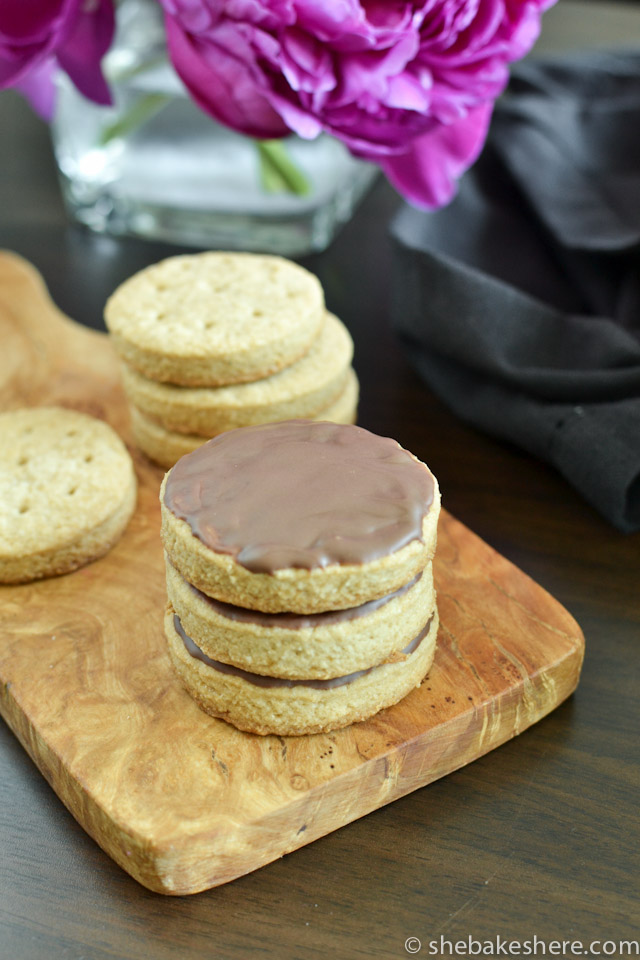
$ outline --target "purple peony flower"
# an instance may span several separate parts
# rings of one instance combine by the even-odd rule
[[[57,66],[63,69],[83,95],[101,104],[111,102],[110,94],[100,69],[100,60],[110,45],[114,30],[114,14],[112,0],[0,0],[0,88],[15,87],[27,96],[36,110],[46,119],[50,119],[54,105],[53,73]]]
[[[281,137],[292,131],[309,140],[324,130],[342,140],[355,155],[377,162],[400,191],[419,206],[436,207],[446,203],[454,193],[456,179],[474,162],[484,144],[493,102],[508,82],[508,63],[526,54],[538,37],[540,14],[553,0],[281,0],[160,0],[165,11],[170,55],[177,70],[196,102],[217,120],[241,132],[260,138]]]

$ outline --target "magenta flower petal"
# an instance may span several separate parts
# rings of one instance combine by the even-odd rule
[[[17,85],[28,72],[39,67],[54,51],[70,20],[76,13],[80,0],[41,0],[35,3],[26,3],[22,0],[0,0],[0,88]]]
[[[37,111],[48,120],[52,116],[54,103],[53,71],[56,62],[68,73],[74,83],[85,96],[100,103],[111,103],[109,91],[100,69],[100,60],[111,44],[114,31],[113,0],[4,0],[0,0],[0,88],[14,86],[28,97]]]
[[[256,86],[242,61],[219,45],[211,45],[202,50],[195,38],[183,32],[172,18],[166,16],[166,26],[169,52],[175,68],[193,98],[200,107],[223,124],[254,137],[263,138],[283,137],[289,133],[289,129]]]
[[[68,75],[81,93],[89,99],[101,104],[110,104],[113,100],[101,70],[100,61],[111,45],[115,27],[114,11],[111,0],[85,0],[66,38],[56,53],[58,62]]]
[[[453,124],[436,126],[431,132],[415,139],[405,153],[382,160],[380,165],[390,181],[402,195],[415,205],[427,209],[439,208],[449,202],[455,194],[458,179],[476,160],[485,142],[493,107],[493,103],[484,103],[473,109],[464,118]]]
[[[55,71],[55,62],[53,58],[48,58],[42,63],[28,71],[25,76],[14,84],[15,89],[28,99],[35,112],[39,114],[45,121],[49,122],[53,116],[55,101],[55,87],[53,78]]]
[[[3,0],[0,4],[0,45],[7,44],[25,49],[39,45],[46,45],[50,41],[52,34],[57,35],[69,18],[74,16],[81,0],[36,0],[32,3],[25,0]]]
[[[446,202],[453,195],[456,180],[478,155],[485,137],[493,102],[506,86],[509,63],[525,54],[537,39],[541,14],[552,0],[261,0],[159,0],[167,17],[170,53],[178,72],[199,105],[213,117],[239,131],[258,137],[282,136],[289,130],[309,139],[324,131],[340,139],[355,154],[380,163],[398,189],[415,202],[430,208]]]

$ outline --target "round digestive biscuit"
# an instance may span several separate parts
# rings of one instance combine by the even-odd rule
[[[75,411],[58,408],[34,408],[0,414],[0,583],[19,583],[69,572],[105,554],[121,536],[135,508],[136,480],[131,459],[122,441],[106,423]]]
[[[307,678],[323,679],[341,676],[391,660],[417,635],[434,610],[435,596],[431,563],[413,580],[389,596],[345,610],[305,615],[285,613],[267,614],[223,603],[207,596],[190,585],[167,560],[167,591],[169,600],[185,631],[210,658],[256,673],[292,679]]]
[[[123,383],[130,402],[148,416],[160,422],[167,430],[210,437],[237,427],[296,417],[312,417],[337,399],[345,388],[353,352],[353,343],[347,330],[337,318],[328,313],[321,334],[304,357],[280,372],[259,381],[217,388],[176,386],[147,379],[125,364],[122,365]]]
[[[307,351],[321,330],[324,314],[324,296],[318,279],[300,266],[279,257],[245,253],[211,252],[170,258],[137,273],[118,288],[105,305],[105,321],[115,348],[124,360],[149,379],[191,386],[211,386],[252,381],[272,374],[296,361]]]
[[[437,481],[428,468],[395,442],[355,426],[311,421],[286,421],[223,433],[184,458],[166,475],[161,488],[162,538],[171,562],[187,581],[208,595],[231,604],[269,612],[313,613],[353,607],[396,591],[423,570],[435,552],[440,499]]]
[[[258,734],[299,735],[327,732],[368,718],[401,700],[421,683],[431,666],[434,657],[438,625],[437,608],[426,626],[406,649],[403,660],[384,664],[365,671],[330,680],[301,681],[276,679],[246,672],[207,659],[184,631],[178,617],[169,604],[165,618],[165,632],[172,663],[185,688],[203,710],[213,716],[226,720],[242,730]]]
[[[191,452],[203,444],[207,438],[193,434],[178,433],[167,429],[161,424],[149,417],[132,404],[130,408],[132,428],[135,441],[142,451],[153,461],[166,468],[170,468],[183,456]],[[355,372],[351,368],[347,375],[346,386],[340,395],[327,407],[320,411],[313,419],[333,421],[339,423],[354,423],[356,419],[359,387]]]

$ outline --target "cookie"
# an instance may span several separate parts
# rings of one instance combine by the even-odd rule
[[[426,567],[435,552],[440,501],[438,483],[427,467],[395,442],[355,426],[305,421],[287,421],[236,430],[220,435],[181,459],[166,476],[161,487],[162,538],[169,558],[184,579],[208,595],[233,605],[271,612],[311,613],[350,608],[394,592]]]
[[[422,681],[434,657],[438,620],[431,559],[435,550],[440,499],[437,482],[427,467],[393,441],[351,425],[295,420],[235,430],[218,436],[181,459],[164,478],[160,493],[168,598],[164,627],[171,661],[186,690],[205,711],[256,734],[299,735],[329,731],[369,717],[403,698]]]
[[[291,679],[309,678],[324,679],[341,676],[398,658],[402,650],[420,631],[435,610],[435,595],[431,563],[411,581],[389,595],[351,609],[304,615],[285,613],[268,614],[224,603],[207,596],[189,584],[167,560],[167,591],[169,600],[185,631],[208,657],[258,674]]]
[[[178,433],[168,430],[156,421],[149,417],[132,404],[130,409],[132,428],[135,441],[139,448],[153,461],[166,468],[170,468],[183,456],[191,452],[204,443],[207,438],[193,434]],[[355,372],[351,368],[347,374],[347,380],[345,388],[336,400],[318,413],[314,419],[331,421],[339,423],[354,423],[356,419],[359,387]]]
[[[69,572],[105,554],[120,538],[135,508],[137,486],[132,461],[123,443],[108,424],[78,412],[59,408],[32,408],[0,414],[0,583],[19,583]]]
[[[126,364],[122,365],[123,383],[130,402],[146,415],[161,423],[166,430],[209,437],[238,427],[297,417],[313,417],[336,400],[346,387],[353,351],[353,344],[347,328],[335,317],[327,313],[321,333],[310,349],[300,360],[278,373],[254,382],[214,388],[177,386],[148,379]]]
[[[324,296],[318,279],[300,266],[279,257],[245,253],[210,252],[169,258],[136,274],[120,286],[106,303],[105,322],[116,350],[126,363],[148,379],[190,386],[215,386],[259,380],[287,367],[304,355],[317,337],[324,320]]]
[[[329,680],[288,680],[251,673],[207,658],[184,630],[170,604],[165,615],[165,628],[170,658],[186,690],[207,713],[231,722],[240,729],[257,734],[298,735],[327,732],[367,718],[402,699],[421,683],[433,661],[438,627],[438,610],[402,653],[403,659]]]

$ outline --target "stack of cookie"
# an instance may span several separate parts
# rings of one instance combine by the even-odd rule
[[[355,421],[359,386],[351,364],[354,346],[344,325],[326,310],[322,288],[316,277],[292,262],[277,257],[243,253],[212,253],[173,257],[136,274],[117,289],[106,304],[105,321],[116,350],[121,357],[124,387],[130,402],[135,441],[150,458],[166,467],[218,434],[234,428],[297,417],[346,423]]]
[[[204,710],[244,730],[260,734],[297,735],[331,730],[366,718],[399,701],[422,681],[434,657],[438,620],[432,572],[440,504],[438,483],[427,467],[393,441],[355,426],[297,420],[241,429],[221,435],[180,460],[166,476],[161,489],[162,533],[167,559],[168,606],[164,625],[171,659],[185,687]]]

